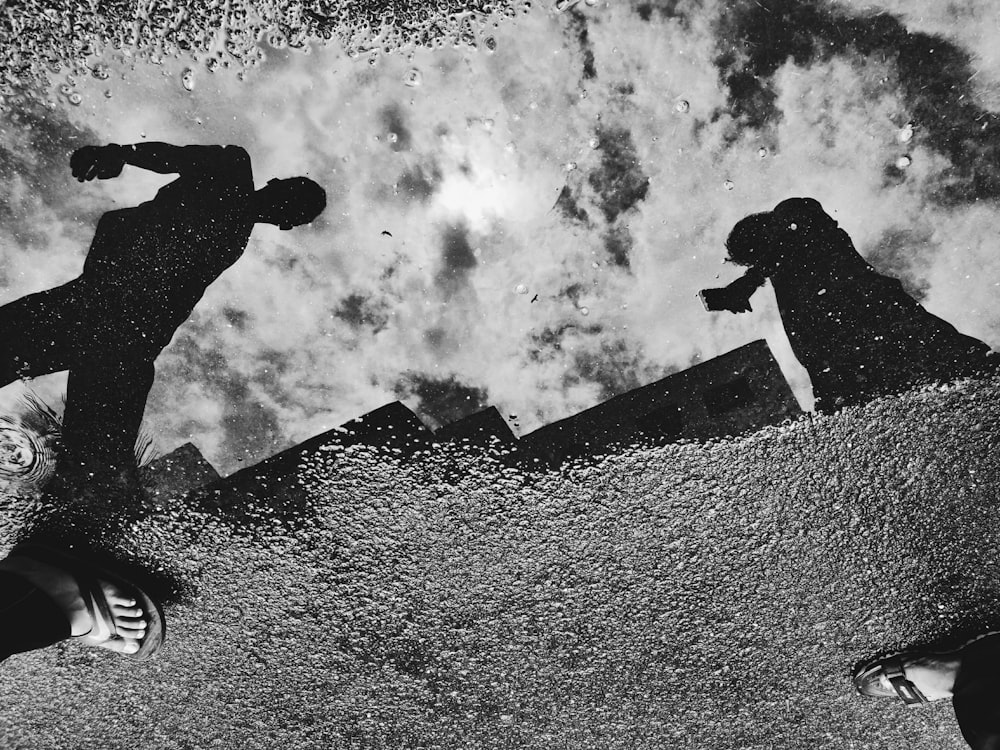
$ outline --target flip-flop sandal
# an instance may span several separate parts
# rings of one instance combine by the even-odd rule
[[[92,631],[75,637],[90,645],[98,646],[121,637],[115,627],[113,615],[100,583],[103,580],[117,587],[124,595],[134,599],[143,612],[142,616],[146,623],[145,635],[139,640],[140,648],[134,653],[115,652],[132,660],[141,661],[152,658],[160,648],[165,638],[166,626],[164,613],[159,603],[153,600],[138,586],[116,573],[66,551],[39,545],[27,545],[13,549],[11,554],[31,558],[57,567],[74,576],[93,623]]]
[[[918,656],[918,652],[905,652],[870,661],[856,668],[853,675],[853,684],[861,695],[868,697],[898,697],[909,706],[930,702],[916,686],[906,677],[903,665],[903,658]],[[884,676],[888,679],[889,687],[884,686],[880,678]]]
[[[980,641],[998,635],[1000,631],[989,631],[972,637],[959,647],[945,651],[934,651],[927,649],[913,649],[886,655],[863,663],[854,670],[853,683],[859,693],[867,697],[897,697],[908,705],[914,705],[931,702],[906,676],[903,663],[917,658],[931,656],[954,656]],[[885,687],[880,678],[886,677],[890,687]]]

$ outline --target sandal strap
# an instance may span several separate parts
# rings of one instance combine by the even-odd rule
[[[922,693],[905,675],[901,657],[893,657],[883,661],[883,672],[901,700],[908,705],[925,703],[929,701]]]
[[[95,637],[102,631],[108,630],[108,634],[104,640],[110,640],[119,636],[113,616],[103,591],[97,579],[84,579],[75,575],[76,580],[92,622],[92,628],[86,633],[82,634],[77,638]]]

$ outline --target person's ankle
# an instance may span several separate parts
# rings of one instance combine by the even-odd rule
[[[77,582],[73,576],[60,568],[26,557],[12,555],[0,561],[0,570],[19,575],[52,600],[63,613],[70,628],[72,636],[86,635],[92,628],[91,619]]]
[[[907,679],[915,685],[928,700],[938,700],[951,697],[961,661],[957,655],[929,655],[916,658],[909,662],[904,663],[904,671]]]

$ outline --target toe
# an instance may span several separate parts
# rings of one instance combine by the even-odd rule
[[[109,594],[107,591],[108,586],[104,585],[107,601],[114,607],[135,607],[137,603],[133,597],[126,596],[119,593],[113,593]]]
[[[100,646],[117,653],[130,654],[136,653],[140,649],[140,644],[138,640],[125,638],[116,638],[103,642]]]

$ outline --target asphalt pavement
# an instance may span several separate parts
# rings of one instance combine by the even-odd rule
[[[309,500],[295,519],[256,513],[252,524],[239,526],[184,502],[169,502],[129,527],[114,543],[185,584],[188,599],[168,607],[168,641],[157,660],[141,665],[71,643],[13,657],[0,666],[0,748],[172,748],[485,748],[868,749],[957,750],[964,747],[948,702],[915,708],[856,697],[848,677],[854,662],[879,651],[1000,626],[1000,509],[997,504],[1000,379],[919,391],[827,417],[811,417],[741,438],[634,450],[544,476],[522,476],[491,455],[403,459],[361,447],[304,454],[298,476]],[[5,544],[36,509],[6,498]]]

